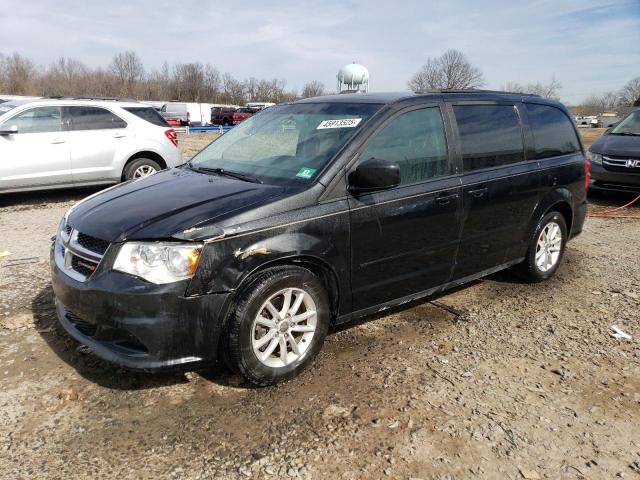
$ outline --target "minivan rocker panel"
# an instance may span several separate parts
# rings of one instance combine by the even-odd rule
[[[52,280],[59,320],[68,333],[104,359],[132,369],[195,368],[221,359],[256,385],[270,385],[293,377],[308,365],[319,350],[329,327],[455,286],[514,265],[525,278],[536,282],[550,277],[559,267],[566,242],[581,231],[586,213],[586,169],[583,149],[564,105],[533,96],[458,92],[420,95],[378,94],[323,97],[270,108],[251,117],[198,154],[190,164],[112,188],[74,205],[62,221],[51,252]],[[113,268],[130,243],[150,245],[192,245],[200,251],[196,268],[188,278],[162,284]],[[464,119],[487,110],[456,113],[454,105],[493,105],[503,124],[495,123],[495,135],[513,137],[507,152],[481,152],[485,144],[476,140],[492,133],[465,129]],[[558,122],[564,138],[552,138],[543,146],[534,143],[531,128],[541,121]],[[240,157],[251,154],[248,164],[228,158]]]

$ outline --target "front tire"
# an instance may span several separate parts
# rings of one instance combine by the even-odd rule
[[[225,363],[243,375],[248,381],[257,386],[273,385],[293,378],[308,366],[322,347],[328,330],[330,314],[328,297],[322,282],[309,270],[295,266],[273,268],[258,274],[241,293],[231,318],[224,338],[223,353]]]
[[[563,215],[556,211],[550,211],[541,218],[533,232],[529,242],[529,247],[524,261],[518,266],[518,270],[522,277],[531,282],[540,282],[546,280],[554,275],[561,263],[563,257],[568,236],[567,226]]]

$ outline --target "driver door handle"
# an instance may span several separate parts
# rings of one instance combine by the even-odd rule
[[[467,191],[468,194],[473,196],[477,198],[482,197],[488,190],[488,188],[484,187],[485,188],[481,188],[470,190]]]
[[[51,140],[50,144],[60,144],[65,143],[65,139],[56,138],[56,139]]]
[[[126,137],[126,134],[124,133],[114,133],[113,136],[113,138],[122,138]]]

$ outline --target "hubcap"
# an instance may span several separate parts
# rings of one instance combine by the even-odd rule
[[[133,178],[140,178],[145,177],[152,174],[156,172],[155,168],[149,165],[141,165],[134,171]]]
[[[272,295],[261,307],[253,322],[251,339],[253,352],[261,363],[269,367],[276,368],[283,367],[301,359],[311,347],[311,342],[316,330],[317,320],[317,314],[315,302],[309,293],[301,289],[293,288],[288,288],[279,291]]]
[[[560,227],[556,222],[552,221],[545,225],[540,234],[536,247],[535,263],[538,269],[542,272],[546,272],[554,267],[559,260],[562,243],[562,232]]]

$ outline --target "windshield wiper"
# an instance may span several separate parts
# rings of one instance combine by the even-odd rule
[[[247,182],[254,183],[263,184],[263,182],[257,178],[246,175],[242,173],[229,170],[218,167],[214,168],[206,167],[196,167],[190,166],[193,170],[200,171],[208,173],[213,173],[218,175],[231,177],[240,180]]]
[[[611,135],[630,136],[640,136],[640,133],[622,132],[610,132]]]

